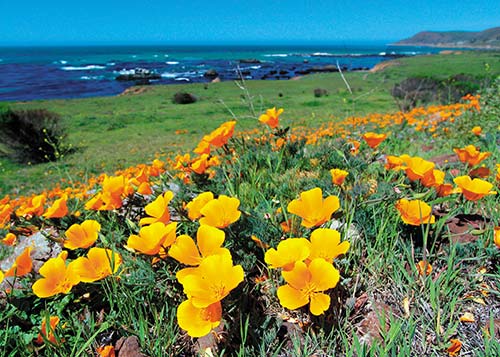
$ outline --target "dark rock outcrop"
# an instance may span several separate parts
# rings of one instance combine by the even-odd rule
[[[124,71],[118,75],[115,79],[119,81],[133,81],[140,82],[140,84],[149,84],[149,80],[157,80],[162,77],[157,73],[143,68],[136,68],[132,70]]]

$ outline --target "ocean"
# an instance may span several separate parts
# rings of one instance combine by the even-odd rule
[[[117,80],[118,76],[126,77],[139,68],[148,70],[155,75],[153,79],[145,81],[151,84],[164,84],[210,82],[214,76],[207,76],[207,71],[214,70],[221,81],[236,80],[241,76],[247,80],[259,79],[276,80],[285,80],[300,75],[321,71],[327,71],[338,65],[343,71],[368,70],[381,61],[399,57],[442,51],[436,48],[391,46],[381,43],[355,43],[357,44],[312,45],[202,46],[101,46],[19,47],[0,47],[0,101],[26,101],[42,99],[69,98],[78,98],[117,95],[133,85],[145,82],[134,80]]]

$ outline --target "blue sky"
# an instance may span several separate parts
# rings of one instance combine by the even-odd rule
[[[313,1],[281,0],[224,1],[220,0],[205,1],[193,0],[182,1],[154,0],[130,1],[101,0],[71,1],[47,0],[1,0],[0,5],[0,44],[26,44],[30,45],[61,44],[76,45],[80,44],[141,43],[270,42],[290,41],[295,42],[329,42],[355,40],[377,40],[390,41],[408,37],[422,30],[481,30],[500,25],[500,11],[499,0],[486,0],[382,1],[317,0]]]

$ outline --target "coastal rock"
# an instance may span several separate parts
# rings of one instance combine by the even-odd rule
[[[315,66],[310,69],[311,72],[322,72],[326,73],[333,72],[339,72],[339,69],[334,65],[327,65],[323,66]]]
[[[260,64],[261,62],[260,60],[256,59],[240,59],[239,62],[241,64]]]
[[[157,73],[143,68],[136,68],[131,70],[124,70],[120,72],[120,74],[115,79],[119,81],[133,81],[140,82],[137,84],[149,84],[149,80],[157,80],[162,77]]]
[[[176,104],[191,104],[196,102],[197,101],[197,97],[194,95],[190,93],[184,92],[176,92],[173,98],[173,102]]]
[[[210,80],[213,80],[219,76],[219,73],[214,69],[209,69],[204,73],[204,77]]]

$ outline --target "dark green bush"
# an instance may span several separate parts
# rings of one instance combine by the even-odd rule
[[[58,160],[61,155],[69,151],[69,149],[63,142],[66,136],[65,130],[62,124],[62,118],[56,113],[43,109],[21,110],[15,110],[9,109],[0,113],[0,139],[8,149],[8,155],[16,161],[24,163],[38,163]]]

